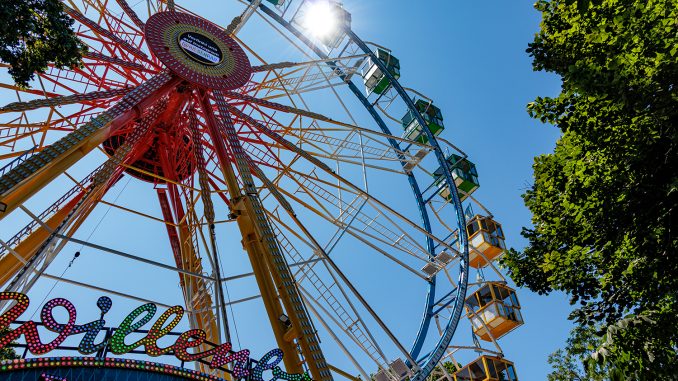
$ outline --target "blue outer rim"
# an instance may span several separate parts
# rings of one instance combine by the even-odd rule
[[[466,232],[466,223],[461,202],[456,187],[449,186],[455,210],[461,250],[460,267],[460,272],[452,314],[443,334],[432,352],[428,355],[425,362],[410,380],[415,381],[424,381],[441,359],[445,351],[449,345],[458,325],[464,304],[468,284],[469,260],[468,238]],[[389,80],[395,90],[415,116],[419,124],[423,126],[427,125],[424,119],[414,106],[414,102],[407,94],[404,89],[392,75],[384,63],[375,56],[374,52],[349,28],[346,32],[348,36],[364,53],[369,55]],[[425,309],[419,331],[410,351],[411,356],[416,359],[422,348],[432,319],[435,300],[436,281],[434,276],[430,281],[426,300]],[[262,3],[258,4],[262,12],[284,27],[312,50],[322,59],[330,58],[313,42],[300,31]],[[340,78],[346,82],[350,89],[367,110],[384,133],[392,135],[386,124],[357,86],[344,75],[340,74]],[[433,133],[428,128],[422,128],[434,150],[437,159],[443,170],[447,184],[455,184],[451,173],[451,169]],[[409,183],[414,194],[418,206],[423,227],[428,233],[432,233],[430,222],[419,186],[413,174],[407,173]],[[430,237],[426,237],[427,243],[427,249],[431,258],[435,257],[435,247],[433,241]],[[389,143],[394,149],[401,151],[399,143],[393,139],[388,138]],[[331,68],[341,72],[334,61],[326,62]],[[401,164],[405,165],[404,157],[399,155],[401,160]],[[253,0],[246,0],[251,4]]]

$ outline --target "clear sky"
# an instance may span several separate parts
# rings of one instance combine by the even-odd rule
[[[444,0],[422,1],[346,0],[346,8],[352,12],[354,29],[364,38],[391,48],[401,60],[402,73],[401,82],[428,95],[442,108],[447,128],[444,136],[460,146],[477,165],[481,186],[477,195],[503,225],[507,236],[507,247],[522,248],[526,243],[520,234],[521,227],[530,225],[530,215],[520,196],[532,182],[532,157],[551,151],[559,134],[557,129],[529,118],[525,106],[537,96],[556,96],[561,84],[556,76],[532,71],[531,60],[525,50],[539,28],[540,14],[532,8],[534,1],[458,1]],[[524,380],[544,380],[549,370],[546,360],[549,353],[563,345],[571,326],[566,317],[570,310],[566,296],[557,294],[546,297],[524,290],[518,291],[526,324],[500,340],[506,356],[516,363],[518,375]]]
[[[538,28],[539,14],[532,8],[532,1],[470,1],[433,0],[428,2],[397,0],[345,0],[345,7],[352,15],[354,31],[365,40],[390,48],[401,63],[401,83],[425,94],[443,111],[446,127],[444,137],[463,149],[477,166],[481,185],[475,195],[490,209],[505,229],[508,247],[521,248],[526,244],[519,234],[522,227],[530,224],[530,215],[519,197],[532,181],[532,161],[534,156],[551,151],[558,134],[557,130],[529,118],[525,110],[525,105],[537,96],[557,95],[560,81],[551,75],[533,72],[530,59],[524,51]],[[545,297],[520,289],[519,294],[526,324],[500,340],[505,356],[514,362],[521,380],[543,380],[548,372],[547,355],[563,345],[571,324],[566,319],[569,309],[566,297],[558,294]],[[162,249],[156,256],[169,263],[167,242],[157,243],[152,237],[164,238],[163,226],[136,229],[118,212],[103,209],[95,213],[78,237],[134,253]],[[66,274],[74,278],[107,282],[131,293],[138,293],[140,284],[148,292],[164,282],[177,287],[176,274],[158,273],[152,279],[119,263],[106,267],[91,250],[83,249],[83,255]],[[243,7],[228,1],[184,1],[179,3],[222,25],[226,25]],[[135,180],[123,180],[109,196],[112,201],[121,190],[133,195],[126,204],[158,216],[158,209],[141,193],[149,191],[147,185]],[[33,298],[39,300],[49,293],[51,297],[67,295],[77,289],[60,283],[53,291],[51,281],[39,283]],[[83,248],[70,244],[52,267],[52,273],[60,274],[66,267],[73,251]],[[240,247],[238,233],[225,229],[220,239],[222,255],[232,246]],[[91,315],[96,295],[82,295],[75,304]],[[242,36],[267,47],[266,41],[259,41],[256,27],[243,30]],[[266,324],[264,316],[243,310],[251,325]],[[109,316],[111,322],[119,321],[130,308],[121,308],[115,312],[115,305]],[[159,294],[175,296],[169,302],[180,302],[177,291],[161,288]],[[52,200],[33,199],[34,211],[49,204]],[[5,238],[4,228],[21,222],[11,220],[0,223],[0,232]],[[237,261],[231,261],[228,270],[236,273],[243,270]],[[377,307],[386,309],[391,300],[382,300]],[[60,194],[66,187],[56,185],[53,194]],[[236,293],[249,287],[234,285],[232,291]],[[260,353],[267,348],[247,344]],[[88,171],[82,168],[73,173],[78,177]],[[246,291],[232,298],[251,296]],[[255,342],[256,335],[242,340]],[[90,237],[87,233],[93,230],[97,232]]]

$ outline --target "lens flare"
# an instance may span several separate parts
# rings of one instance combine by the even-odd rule
[[[309,3],[309,4],[304,16],[303,24],[306,29],[317,38],[321,39],[330,36],[338,28],[338,19],[334,5],[327,1],[317,1]]]

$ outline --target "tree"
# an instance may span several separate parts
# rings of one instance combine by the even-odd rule
[[[0,361],[5,360],[15,359],[19,358],[15,351],[12,347],[6,346],[2,348],[0,348]],[[10,329],[8,327],[4,327],[6,328],[0,329],[0,338],[9,333]]]
[[[534,7],[542,13],[541,27],[527,51],[533,58],[533,69],[557,73],[562,79],[562,88],[558,98],[540,97],[528,105],[529,115],[543,122],[553,124],[563,132],[552,153],[536,157],[534,164],[534,184],[522,197],[531,212],[533,227],[522,229],[529,245],[522,251],[510,250],[503,260],[514,280],[520,285],[542,294],[557,290],[566,292],[575,308],[570,317],[580,329],[591,333],[599,344],[588,357],[609,368],[608,378],[678,380],[678,233],[676,217],[678,192],[678,0],[602,0],[594,1],[538,0]],[[575,335],[570,338],[575,341],[583,339]]]
[[[427,381],[445,380],[446,374],[451,376],[451,375],[455,374],[458,369],[462,367],[461,363],[456,365],[450,361],[445,361],[441,364],[436,365],[431,373],[427,378]]]
[[[571,336],[567,341],[566,349],[560,349],[549,355],[548,362],[553,368],[552,373],[547,376],[547,381],[604,381],[610,379],[610,369],[591,361],[590,354],[595,351],[600,344],[600,340],[594,333],[589,330],[578,327],[572,331]]]
[[[8,72],[19,86],[28,87],[28,82],[33,79],[35,72],[44,72],[50,63],[60,68],[80,66],[82,55],[86,50],[85,46],[77,37],[72,29],[73,21],[64,11],[61,1],[57,0],[14,0],[0,2],[0,61],[10,65]]]

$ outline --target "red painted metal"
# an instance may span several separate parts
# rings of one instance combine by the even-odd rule
[[[169,239],[175,261],[178,265],[182,263],[181,256],[181,248],[179,238],[175,224],[174,219],[167,195],[166,190],[162,188],[158,188],[157,193]],[[180,277],[180,281],[183,287],[183,277]]]
[[[152,143],[131,166],[152,174],[151,175],[132,169],[126,169],[127,173],[141,180],[157,184],[162,184],[167,182],[161,178],[167,178],[173,181],[182,181],[192,176],[196,168],[195,162],[192,152],[192,141],[181,111],[190,99],[190,89],[185,86],[180,86],[168,94],[168,104],[167,108],[151,127]],[[124,128],[116,131],[109,139],[104,142],[103,147],[109,154],[113,154],[125,141],[127,136],[131,133],[132,129]],[[166,152],[171,155],[168,163],[162,163],[162,152]],[[172,168],[171,174],[166,170],[168,166]]]
[[[220,28],[207,20],[184,13],[168,11],[154,14],[146,21],[145,32],[148,45],[153,54],[171,70],[178,75],[194,84],[210,89],[220,89],[229,90],[239,88],[249,81],[252,72],[248,57],[240,46]],[[195,60],[182,51],[180,40],[183,33],[192,33],[200,35],[212,43],[222,56],[222,60],[212,65],[196,64]]]

